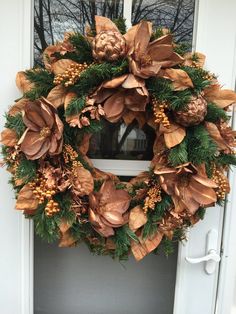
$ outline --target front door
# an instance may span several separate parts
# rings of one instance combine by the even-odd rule
[[[75,313],[132,314],[172,314],[210,314],[217,313],[218,304],[219,278],[220,265],[218,255],[224,260],[224,254],[221,250],[224,216],[224,208],[220,207],[208,209],[205,219],[193,228],[188,234],[188,242],[175,247],[175,252],[166,259],[163,255],[157,256],[149,256],[140,263],[132,261],[121,265],[110,260],[106,257],[93,257],[82,247],[74,249],[61,249],[43,244],[37,239],[33,239],[32,224],[22,218],[20,213],[14,212],[13,194],[7,185],[8,177],[1,169],[1,185],[2,205],[0,224],[2,248],[0,259],[0,279],[5,289],[0,295],[0,302],[3,314],[55,314]],[[14,98],[18,97],[14,84],[14,76],[17,71],[32,66],[33,59],[37,62],[38,56],[46,45],[61,38],[64,31],[71,27],[83,30],[86,23],[91,23],[96,12],[112,18],[125,17],[127,26],[138,22],[142,19],[150,20],[156,25],[166,26],[172,29],[178,41],[183,41],[192,46],[194,50],[202,52],[207,55],[207,67],[218,75],[222,84],[230,88],[234,88],[235,76],[234,67],[235,39],[234,12],[236,12],[236,3],[232,0],[177,0],[173,1],[135,0],[92,1],[58,0],[48,1],[42,0],[10,0],[1,4],[0,23],[3,46],[0,52],[2,70],[1,83],[1,116]],[[148,154],[144,154],[148,136],[134,129],[122,144],[122,153],[116,154],[111,150],[102,150],[103,144],[99,143],[99,149],[91,153],[98,168],[109,171],[121,176],[130,177],[147,168],[149,164]],[[211,248],[215,254],[210,261],[204,261]],[[33,43],[33,19],[35,24],[35,39]],[[134,162],[126,161],[132,157],[136,159]],[[122,126],[119,133],[124,134]],[[145,156],[137,162],[140,155]],[[5,122],[1,117],[1,125]]]

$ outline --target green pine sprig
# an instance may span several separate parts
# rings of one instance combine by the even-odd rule
[[[86,37],[82,35],[83,34],[77,32],[77,33],[72,34],[69,39],[69,40],[76,50],[75,54],[77,59],[75,61],[79,62],[80,63],[86,62],[89,63],[93,61],[92,53],[92,49],[91,45]],[[69,57],[67,53],[66,59],[67,58]]]
[[[79,98],[74,97],[68,105],[65,111],[65,116],[70,116],[78,114],[83,110],[86,105],[86,98],[83,96]]]
[[[229,120],[229,116],[228,118],[226,111],[215,104],[213,103],[208,103],[207,108],[207,115],[205,116],[205,120],[210,122],[215,123],[219,122],[220,120],[227,121]]]
[[[188,162],[188,151],[187,142],[185,138],[182,142],[171,149],[170,150],[168,156],[168,162],[169,162],[171,166],[175,167],[177,166],[185,163]]]
[[[5,125],[6,129],[7,128],[13,129],[17,134],[19,138],[21,137],[24,132],[26,128],[23,121],[22,115],[23,114],[19,113],[13,116],[8,114],[5,115],[6,122]]]
[[[26,184],[30,182],[35,179],[36,179],[37,175],[37,165],[36,161],[25,159],[27,158],[21,158],[17,167],[15,176],[16,176],[17,179],[22,179],[24,180],[24,184]]]
[[[25,73],[28,80],[34,84],[34,87],[29,91],[24,94],[24,97],[29,99],[33,101],[41,97],[46,97],[51,89],[54,87],[53,81],[54,77],[52,73],[44,69],[33,69],[31,70],[27,70]]]
[[[187,139],[188,161],[193,163],[194,164],[198,165],[199,164],[204,163],[215,160],[217,153],[218,149],[216,144],[207,131],[204,127],[203,125],[196,125],[198,126],[191,127],[187,129],[187,133],[186,137]]]
[[[119,76],[128,72],[128,64],[127,60],[121,60],[116,63],[115,64],[106,62],[99,64],[94,64],[89,67],[81,73],[80,79],[78,81],[71,89],[73,91],[80,97],[88,94],[105,81],[108,80],[112,79],[114,77]]]

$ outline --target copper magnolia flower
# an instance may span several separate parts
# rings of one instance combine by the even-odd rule
[[[188,210],[192,214],[194,214],[200,206],[209,206],[215,203],[217,199],[216,193],[213,188],[217,188],[218,186],[214,181],[208,178],[205,171],[205,167],[203,165],[195,166],[190,163],[186,163],[175,168],[171,168],[165,167],[153,170],[156,174],[160,176],[160,180],[161,186],[164,191],[171,196],[175,206],[175,212],[181,212],[184,210]]]
[[[130,74],[126,74],[119,77],[113,79],[102,84],[95,92],[90,98],[90,101],[95,104],[103,104],[106,119],[111,122],[116,122],[123,116],[125,112],[131,111],[136,112],[144,112],[147,104],[149,100],[148,91],[145,86],[145,81]]]
[[[19,141],[21,151],[25,154],[27,158],[33,160],[38,159],[47,153],[50,155],[56,155],[61,153],[63,140],[62,138],[63,128],[63,124],[59,117],[55,108],[45,99],[43,98],[34,102],[28,102],[25,106],[23,113],[23,121],[27,128]]]
[[[118,228],[128,222],[127,211],[129,207],[130,201],[130,197],[127,191],[123,190],[116,190],[115,186],[111,180],[109,180],[104,182],[100,189],[101,191],[90,194],[89,201],[90,208],[89,213],[89,219],[95,230],[104,237],[108,237],[114,235],[114,228]]]
[[[130,67],[131,72],[135,75],[140,77],[146,79],[152,76],[156,76],[161,68],[168,68],[178,64],[184,61],[184,60],[181,56],[174,52],[173,47],[172,38],[171,34],[165,35],[151,42],[150,41],[151,36],[152,32],[152,23],[145,21],[141,21],[140,23],[132,27],[124,36],[126,40],[127,51]]]

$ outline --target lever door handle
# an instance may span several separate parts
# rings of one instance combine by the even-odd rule
[[[195,258],[187,257],[185,258],[187,262],[191,263],[192,264],[197,264],[202,262],[206,262],[211,260],[215,262],[219,262],[221,258],[220,257],[216,252],[215,250],[211,250],[210,249],[209,254],[208,254],[202,257]]]
[[[196,264],[200,263],[205,262],[205,267],[204,267],[207,274],[212,274],[215,272],[217,264],[218,263],[220,262],[221,258],[219,254],[217,254],[217,247],[218,233],[215,229],[211,229],[207,234],[206,241],[206,255],[201,257],[195,257],[197,258],[191,257],[185,257],[185,259],[188,263],[192,264]]]

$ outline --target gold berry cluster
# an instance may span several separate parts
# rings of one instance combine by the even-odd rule
[[[160,102],[154,97],[152,100],[154,116],[155,116],[155,123],[160,124],[160,123],[163,124],[164,127],[169,127],[170,125],[169,119],[168,118],[164,110],[168,108],[168,105],[165,101],[161,102]]]
[[[161,195],[161,187],[159,185],[155,185],[148,190],[147,195],[147,196],[144,201],[144,209],[143,207],[144,213],[147,213],[148,211],[148,209],[154,210],[155,206],[156,203],[161,201],[162,200]]]
[[[50,199],[47,204],[45,208],[45,212],[48,217],[50,217],[59,212],[60,211],[59,204],[52,199]]]
[[[45,208],[46,217],[47,216],[49,217],[60,211],[60,209],[58,203],[53,200],[53,197],[56,193],[55,189],[49,188],[48,188],[47,184],[47,180],[42,177],[40,177],[30,183],[30,186],[33,191],[33,193],[38,200],[39,200],[39,204],[41,204],[45,202],[47,199],[47,204]]]
[[[83,167],[83,166],[80,161],[76,160],[78,156],[78,153],[73,149],[71,145],[66,144],[64,147],[63,154],[65,162],[66,163],[72,162],[72,168],[71,170],[73,175],[76,176],[77,176],[77,171],[78,167]]]
[[[70,163],[68,162],[75,161],[77,159],[78,155],[78,153],[73,149],[71,145],[67,144],[65,144],[64,147],[63,152],[63,156],[65,163]]]
[[[192,63],[191,67],[200,68],[201,68],[201,67],[198,62],[198,60],[193,60],[192,58]]]
[[[216,194],[219,199],[224,199],[226,195],[228,187],[228,183],[227,179],[223,173],[218,169],[217,169],[215,165],[214,164],[213,171],[212,179],[218,186],[218,187],[216,191]]]
[[[202,77],[206,80],[207,80],[211,81],[215,79],[216,79],[215,75],[209,72],[205,72],[207,73]]]
[[[64,73],[58,74],[55,76],[54,81],[53,83],[56,85],[63,84],[67,87],[75,84],[75,82],[79,79],[82,72],[88,68],[88,64],[87,63],[79,64],[74,64],[72,63],[67,69]]]
[[[77,171],[78,167],[83,167],[80,161],[73,161],[72,164],[72,172],[73,176],[77,177],[78,175],[77,176]]]

